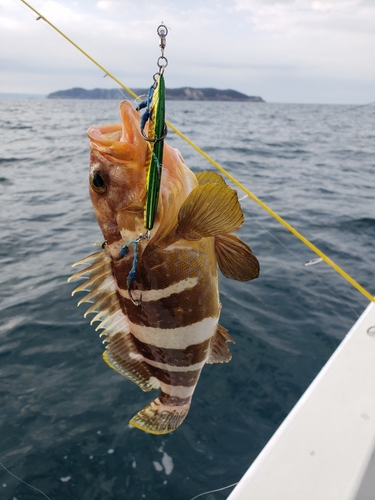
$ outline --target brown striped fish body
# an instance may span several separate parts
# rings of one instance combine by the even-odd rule
[[[233,234],[243,222],[243,215],[236,194],[218,174],[208,172],[195,175],[186,167],[179,152],[165,144],[164,149],[161,188],[154,227],[147,239],[138,237],[145,232],[143,221],[146,192],[147,166],[150,153],[149,145],[139,132],[140,115],[126,100],[120,104],[121,124],[90,128],[88,132],[91,147],[90,194],[96,216],[105,240],[101,250],[75,264],[90,264],[70,278],[87,278],[73,293],[84,290],[90,292],[78,303],[89,302],[93,303],[85,314],[96,313],[91,322],[99,322],[97,327],[107,344],[103,357],[111,367],[140,386],[143,391],[160,390],[159,396],[131,419],[130,424],[147,432],[161,434],[173,431],[180,425],[188,413],[193,393],[203,367],[207,363],[228,362],[232,358],[226,342],[232,340],[226,330],[218,324],[221,309],[218,286],[218,265],[225,276],[243,281],[258,277],[259,264],[249,247]]]

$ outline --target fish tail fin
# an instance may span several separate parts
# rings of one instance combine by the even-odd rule
[[[130,420],[130,424],[139,429],[145,432],[158,435],[172,432],[178,428],[185,418],[190,408],[191,398],[189,400],[186,404],[178,405],[166,404],[162,402],[160,398],[157,398],[139,412]]]

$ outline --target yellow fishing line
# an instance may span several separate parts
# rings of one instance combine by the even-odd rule
[[[43,20],[62,36],[77,49],[89,59],[97,66],[107,75],[111,78],[117,83],[125,90],[131,95],[135,98],[139,98],[132,90],[128,88],[120,81],[95,60],[66,35],[61,31],[52,23],[29,4],[25,0],[21,0],[25,5],[38,15],[39,18]]]
[[[334,269],[367,298],[374,303],[375,301],[374,297],[348,274],[312,243],[293,227],[251,192],[208,155],[182,133],[172,125],[168,124],[169,127],[178,135],[187,142],[198,152],[242,190],[254,201],[258,204],[281,224],[299,239]]]
[[[280,223],[321,258],[330,266],[343,277],[369,300],[375,303],[375,298],[364,288],[326,255],[321,251],[312,243],[263,202],[252,193],[244,186],[186,136],[180,130],[173,126],[170,122],[166,121],[167,126],[174,131],[178,136],[184,140],[216,168],[228,178],[237,186],[242,190],[254,201],[259,205]],[[121,87],[133,97],[138,98],[136,94],[102,66],[53,24],[29,4],[24,0],[20,0],[55,30],[76,48],[89,59],[107,75],[111,78]]]

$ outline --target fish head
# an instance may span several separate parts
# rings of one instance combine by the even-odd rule
[[[91,149],[89,183],[90,196],[96,216],[104,237],[108,243],[127,242],[145,232],[144,223],[144,211],[147,193],[147,172],[152,150],[152,143],[145,140],[140,131],[140,113],[134,109],[129,101],[121,101],[119,108],[122,123],[91,127],[88,131]],[[153,241],[159,240],[167,235],[177,223],[178,211],[189,193],[197,184],[195,175],[186,167],[180,152],[165,143],[162,164],[162,174],[158,206],[153,231]]]

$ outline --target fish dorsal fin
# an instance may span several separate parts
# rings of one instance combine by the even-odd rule
[[[69,282],[74,279],[85,278],[86,280],[77,287],[72,293],[87,291],[89,293],[79,301],[78,305],[89,301],[92,305],[86,312],[84,316],[92,313],[96,313],[90,323],[99,322],[96,330],[100,329],[105,330],[99,335],[109,338],[119,331],[128,331],[129,327],[129,323],[127,318],[122,311],[117,292],[117,286],[112,273],[111,263],[111,259],[105,250],[101,250],[75,263],[73,267],[84,264],[91,264],[87,267],[77,272],[69,278]]]
[[[221,175],[215,172],[205,171],[204,172],[200,172],[196,174],[196,177],[199,185],[202,185],[210,183],[226,185],[225,181]]]
[[[181,207],[178,216],[178,223],[176,231],[177,235],[188,240],[198,240],[203,237],[209,237],[231,232],[235,231],[242,225],[244,218],[240,205],[238,201],[237,192],[226,185],[208,183],[197,187],[191,191]]]
[[[259,275],[259,262],[247,244],[242,241],[239,237],[233,234],[223,234],[215,237],[215,251],[219,267],[223,275],[228,278],[240,281],[248,281],[257,278]]]
[[[77,262],[73,266],[88,264],[90,265],[71,276],[68,281],[80,278],[87,278],[84,282],[75,289],[73,293],[84,291],[90,292],[77,304],[88,302],[92,303],[91,307],[87,310],[84,316],[93,313],[97,313],[90,322],[100,322],[96,329],[102,329],[100,336],[105,336],[105,342],[110,342],[103,354],[104,361],[112,368],[138,385],[143,391],[149,391],[160,387],[158,380],[152,374],[149,366],[138,352],[132,337],[128,332],[130,328],[129,321],[123,312],[118,298],[117,285],[113,276],[110,257],[104,249]]]
[[[225,328],[220,325],[218,325],[212,342],[211,353],[206,363],[208,364],[225,363],[229,362],[232,357],[227,342],[234,342],[234,341]]]

